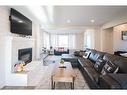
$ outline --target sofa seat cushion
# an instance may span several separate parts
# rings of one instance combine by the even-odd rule
[[[98,78],[99,80],[100,73],[97,72],[94,68],[84,67],[84,69],[87,73],[88,75],[91,79],[91,80],[96,82],[97,84],[98,82]]]
[[[113,63],[119,67],[119,69],[118,73],[125,73],[123,74],[127,73],[127,58],[118,56],[117,58],[118,59],[113,62]]]
[[[93,67],[93,66],[92,62],[88,59],[82,58],[84,57],[79,57],[78,60],[82,67]]]
[[[115,80],[120,84],[122,88],[127,89],[127,74],[109,74],[109,76],[113,78]]]
[[[103,75],[99,77],[99,86],[104,89],[120,89],[121,87],[119,83],[111,77],[110,78],[109,74],[105,75]]]

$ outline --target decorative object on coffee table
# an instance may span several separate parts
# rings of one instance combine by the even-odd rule
[[[64,66],[64,60],[62,58],[60,61],[59,68],[66,68],[66,66]]]

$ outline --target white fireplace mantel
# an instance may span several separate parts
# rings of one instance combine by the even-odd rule
[[[14,71],[14,67],[13,69],[14,64],[18,62],[18,50],[21,49],[29,48],[33,48],[34,44],[33,43],[34,40],[30,38],[20,37],[13,37],[12,40],[12,73]]]
[[[6,82],[5,85],[8,86],[27,86],[28,80],[28,73],[15,73],[14,70],[14,65],[18,60],[18,49],[29,48],[33,48],[34,42],[35,41],[31,38],[27,38],[19,37],[8,36],[7,38],[6,36],[6,42],[5,40],[6,45],[5,48],[6,46],[5,50],[6,48],[5,52],[6,50],[5,55],[5,62],[6,60],[5,64],[6,62],[5,69],[6,72],[5,73],[5,78]]]

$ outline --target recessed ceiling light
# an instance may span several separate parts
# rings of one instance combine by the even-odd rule
[[[20,20],[17,22],[22,23],[24,22]]]
[[[94,23],[96,21],[92,19],[92,20],[89,21],[92,23]]]
[[[71,23],[71,20],[69,19],[68,18],[67,23]]]

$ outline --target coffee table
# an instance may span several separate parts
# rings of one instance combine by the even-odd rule
[[[51,88],[54,89],[55,89],[55,83],[58,82],[69,82],[71,85],[71,89],[74,89],[74,83],[76,75],[72,67],[70,62],[65,62],[64,65],[66,68],[62,68],[58,67],[61,65],[57,64],[56,67],[53,72],[51,78]]]

